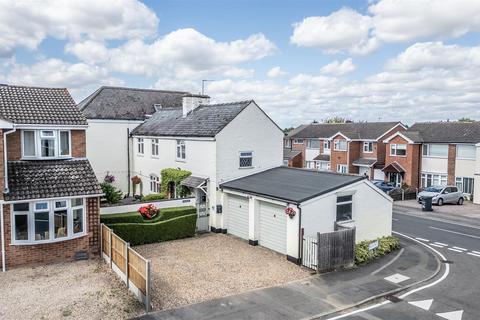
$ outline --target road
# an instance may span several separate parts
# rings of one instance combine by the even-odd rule
[[[449,261],[448,274],[441,282],[423,290],[411,294],[396,302],[389,302],[366,311],[342,317],[343,319],[368,320],[375,320],[379,319],[388,320],[429,319],[470,320],[480,320],[480,229],[456,224],[431,220],[402,214],[402,209],[395,207],[394,212],[393,230],[397,232],[413,237],[441,253]],[[446,266],[444,266],[439,276],[445,274]]]

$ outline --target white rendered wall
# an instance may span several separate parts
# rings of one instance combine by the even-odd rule
[[[305,151],[305,161],[311,161],[320,154],[320,150],[318,149],[311,149],[307,148]]]
[[[456,159],[455,166],[455,176],[458,177],[465,177],[474,178],[475,169],[476,165],[476,161],[474,160]]]
[[[376,180],[385,180],[385,176],[384,172],[380,169],[374,169],[374,175],[373,179]]]
[[[476,158],[475,171],[474,190],[474,203],[479,204],[480,204],[480,144],[476,144]]]
[[[447,174],[448,170],[448,158],[440,158],[428,157],[422,156],[421,170],[422,172]]]
[[[89,126],[86,131],[86,153],[88,158],[99,181],[102,181],[107,173],[113,174],[117,180],[113,183],[125,193],[128,191],[128,142],[128,129],[132,130],[143,122],[139,121],[111,120],[102,120],[88,119]]]
[[[392,228],[392,212],[393,202],[389,199],[385,198],[378,189],[368,181],[364,180],[360,182],[340,189],[332,193],[308,201],[301,205],[302,213],[301,221],[305,236],[315,236],[317,232],[323,233],[334,231],[334,226],[336,219],[336,199],[338,194],[342,195],[354,192],[353,195],[353,209],[352,218],[353,222],[350,225],[356,226],[356,242],[373,239],[384,236],[390,236]]]

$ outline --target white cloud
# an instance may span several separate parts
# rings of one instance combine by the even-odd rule
[[[0,55],[11,55],[16,47],[20,46],[34,49],[48,36],[58,39],[68,39],[77,41],[81,39],[103,40],[108,39],[120,39],[141,38],[155,35],[158,27],[158,19],[154,12],[142,3],[135,0],[86,0],[78,1],[44,0],[40,3],[34,0],[21,1],[9,0],[2,0],[0,6]]]
[[[287,74],[288,73],[284,71],[278,66],[272,68],[267,72],[267,76],[271,78],[276,78],[281,77]]]
[[[72,54],[81,60],[89,64],[93,64],[106,62],[109,58],[109,54],[108,50],[104,44],[100,42],[89,40],[83,41],[85,42],[68,43],[65,48],[65,52]]]
[[[365,54],[377,49],[377,43],[376,39],[371,37],[372,20],[371,17],[362,15],[350,8],[343,8],[327,16],[315,17],[307,17],[301,22],[294,24],[293,34],[290,39],[291,42],[300,46],[313,47],[318,47],[328,52],[334,53],[342,51],[346,51],[357,54]]]
[[[100,56],[99,63],[103,61],[110,70],[131,74],[147,76],[161,75],[182,78],[194,77],[200,78],[211,73],[236,77],[248,77],[253,75],[253,70],[234,67],[238,64],[261,59],[272,54],[276,51],[276,46],[262,34],[254,34],[246,38],[228,42],[218,42],[204,35],[193,29],[189,28],[174,31],[150,43],[137,39],[131,40],[116,48],[108,49],[103,45],[97,42],[90,42],[78,44],[65,49],[74,54],[83,61],[92,62]],[[91,51],[100,52],[98,56]]]
[[[356,66],[353,63],[353,59],[349,58],[341,62],[337,60],[334,61],[322,67],[320,71],[323,74],[325,74],[337,76],[341,76],[349,73],[355,70]]]
[[[348,52],[352,54],[367,54],[375,50],[383,43],[404,42],[428,38],[445,39],[460,37],[470,32],[480,32],[480,1],[462,0],[418,0],[412,1],[380,0],[369,4],[368,13],[364,15],[350,8],[343,8],[327,16],[314,16],[305,18],[302,22],[293,24],[293,33],[290,39],[292,43],[307,47],[318,47],[329,53]]]

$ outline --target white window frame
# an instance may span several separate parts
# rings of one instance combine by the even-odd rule
[[[390,144],[390,156],[405,157],[407,156],[407,144]],[[404,146],[405,146],[404,151],[405,149],[405,155],[398,155],[397,152],[399,150],[403,150],[403,147],[402,148],[398,148],[398,146]]]
[[[348,147],[348,143],[347,140],[343,139],[335,139],[334,142],[334,150],[337,151],[347,151]],[[345,144],[345,149],[341,148],[341,142],[344,142]]]
[[[337,222],[344,223],[346,222],[353,221],[354,211],[354,204],[353,206],[354,200],[354,194],[337,194],[336,197],[336,214],[335,221]],[[350,219],[344,220],[338,220],[338,206],[341,205],[347,205],[345,204],[350,204],[351,206]],[[338,202],[338,198],[341,197],[351,197],[351,200],[344,201],[340,202]]]
[[[444,159],[448,158],[448,145],[444,144],[436,144],[434,145],[439,145],[446,146],[447,150],[446,154],[443,156],[439,156],[431,155],[431,150],[430,152],[431,146],[435,144],[423,144],[422,147],[422,157],[435,158],[440,158]]]
[[[155,158],[158,158],[159,156],[159,139],[157,138],[153,138],[155,139],[151,139],[151,156]]]
[[[366,153],[373,153],[373,142],[368,141],[364,141],[363,144],[363,152]]]
[[[185,140],[176,140],[176,153],[175,151],[176,160],[184,162],[186,159],[186,145]]]
[[[456,148],[456,159],[463,160],[475,160],[476,158],[476,149],[475,145],[457,145]],[[468,146],[469,147],[473,147],[474,152],[473,157],[459,157],[458,153],[460,148],[458,148],[463,146],[464,147]]]
[[[249,169],[254,167],[254,155],[253,151],[240,151],[239,154],[239,159],[238,166],[239,164],[239,169]],[[243,159],[247,159],[250,158],[251,160],[251,165],[249,166],[241,166],[241,160]],[[247,155],[241,155],[244,154],[250,154],[249,156]]]
[[[28,129],[26,130],[21,130],[21,155],[22,159],[34,160],[57,159],[67,159],[72,157],[72,134],[71,130],[39,129]],[[34,132],[34,155],[25,155],[25,132]],[[47,140],[53,140],[54,146],[54,156],[42,156],[42,140]],[[61,155],[61,141],[60,137],[62,132],[68,132],[68,154]],[[51,132],[54,133],[50,136],[44,135],[44,132]]]
[[[306,148],[309,149],[319,150],[320,148],[320,140],[318,139],[307,139],[307,144]],[[318,141],[319,144],[318,147],[312,147],[311,145],[312,141]]]
[[[52,200],[32,201],[25,201],[25,203],[29,203],[29,211],[14,211],[14,204],[11,204],[10,210],[11,212],[11,245],[31,245],[60,242],[82,237],[87,235],[88,233],[86,205],[87,198],[75,197],[77,198],[65,198]],[[49,239],[43,240],[35,240],[35,212],[49,212]],[[60,210],[67,210],[67,237],[55,238],[54,231],[54,212]],[[28,240],[17,240],[16,237],[15,215],[27,215],[27,224]],[[73,209],[83,209],[83,231],[76,233],[73,232]],[[82,205],[78,206],[73,206],[71,201],[75,199],[82,199]],[[56,202],[60,202],[62,201],[66,201],[66,207],[56,208],[55,207]],[[41,203],[47,203],[47,209],[37,209],[35,205]]]
[[[143,156],[144,154],[144,138],[137,138],[137,155],[139,155]]]
[[[421,177],[420,175],[421,181],[421,188],[425,188],[430,186],[437,186],[439,185],[444,186],[448,185],[448,174],[433,173],[427,172],[421,172]],[[428,182],[430,180],[431,184],[428,186]]]
[[[455,184],[459,190],[460,190],[465,194],[473,194],[474,190],[474,186],[475,182],[474,179],[476,178],[468,177],[458,176],[456,177],[455,178]],[[471,185],[471,192],[465,191],[465,179],[467,179],[471,180],[470,187]]]
[[[324,151],[330,151],[331,149],[331,141],[329,140],[324,140]]]
[[[303,144],[304,143],[304,139],[294,139],[293,142],[293,144]]]
[[[155,174],[151,174],[149,175],[150,187],[150,191],[153,193],[159,193],[160,191],[160,181],[159,177]]]
[[[287,148],[291,148],[291,139],[284,139],[284,146]]]
[[[344,173],[344,174],[348,173],[348,166],[343,164],[337,164],[337,168],[336,169],[338,173]]]

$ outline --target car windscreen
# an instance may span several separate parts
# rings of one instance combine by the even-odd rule
[[[440,193],[442,189],[443,188],[435,187],[426,187],[428,188],[424,189],[424,191],[429,192]]]

